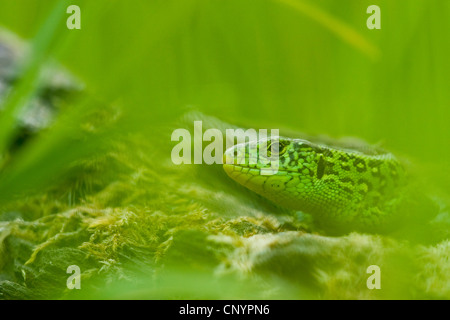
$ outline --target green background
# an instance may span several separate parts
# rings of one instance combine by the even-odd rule
[[[355,136],[373,143],[380,143],[388,149],[419,164],[419,173],[430,180],[448,199],[450,157],[448,121],[450,117],[450,38],[450,1],[426,0],[365,1],[297,0],[198,0],[70,1],[2,0],[0,6],[0,25],[13,31],[28,41],[37,38],[34,54],[37,58],[26,77],[33,80],[33,66],[37,68],[48,57],[54,57],[84,83],[90,95],[102,103],[95,106],[83,103],[61,115],[51,134],[35,142],[12,166],[1,172],[0,187],[0,200],[7,204],[11,195],[30,187],[51,186],[55,177],[59,177],[69,163],[101,149],[118,135],[138,132],[157,144],[170,144],[170,137],[160,133],[159,128],[193,109],[229,122],[247,127],[286,128],[314,134],[326,134],[333,137]],[[78,127],[70,126],[95,108],[100,112],[104,105],[116,105],[121,108],[122,118],[96,139],[68,145],[66,140],[78,135]],[[65,22],[68,14],[61,12],[69,3],[81,6],[81,30],[67,30]],[[369,30],[366,25],[368,6],[373,4],[381,7],[381,30]],[[48,18],[56,3],[61,4],[52,18]],[[25,95],[33,90],[25,86],[19,93]],[[7,137],[8,130],[0,128],[2,137]],[[0,138],[0,152],[4,144]]]
[[[184,105],[194,105],[208,113],[229,119],[269,121],[272,126],[288,126],[312,133],[328,133],[333,136],[354,135],[376,142],[382,140],[390,146],[425,160],[448,162],[447,148],[450,134],[446,124],[449,117],[449,96],[448,83],[450,46],[448,38],[450,3],[446,1],[376,1],[381,10],[382,30],[370,30],[366,27],[367,7],[375,3],[368,1],[212,1],[94,1],[88,2],[76,1],[82,8],[82,31],[61,30],[61,40],[68,40],[61,57],[63,63],[107,100],[122,98],[129,108],[143,108],[146,116],[142,121],[153,123],[173,118]],[[14,30],[26,38],[32,38],[55,1],[12,1],[4,0],[0,13],[1,24]],[[66,29],[64,20],[58,28]]]

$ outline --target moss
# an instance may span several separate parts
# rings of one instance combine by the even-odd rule
[[[154,146],[141,137],[131,137],[126,143],[117,145],[109,154],[78,163],[67,177],[51,188],[25,200],[9,204],[15,213],[3,212],[6,221],[0,222],[0,294],[8,299],[51,298],[119,298],[124,297],[151,298],[222,298],[226,295],[232,298],[340,298],[351,299],[449,297],[449,285],[447,280],[448,242],[417,248],[415,244],[387,237],[358,234],[335,238],[324,236],[306,219],[299,215],[283,211],[253,194],[246,192],[227,178],[219,168],[203,166],[173,166],[161,155],[147,154]],[[383,273],[383,290],[368,290],[365,284],[367,278],[366,267],[373,264],[380,265]],[[74,264],[81,268],[82,291],[66,289],[67,267]],[[66,198],[68,190],[77,195],[76,200]],[[27,221],[23,216],[40,218]]]

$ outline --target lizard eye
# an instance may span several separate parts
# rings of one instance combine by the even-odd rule
[[[282,155],[286,152],[287,146],[288,144],[282,141],[274,141],[276,142],[270,143],[268,145],[267,150],[267,154],[269,157],[274,156],[278,156]]]

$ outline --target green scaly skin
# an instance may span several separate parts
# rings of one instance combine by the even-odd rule
[[[391,229],[402,218],[401,209],[403,204],[407,179],[405,171],[399,161],[390,153],[384,151],[347,149],[312,143],[306,140],[278,137],[272,140],[268,139],[236,145],[225,152],[224,159],[224,169],[231,178],[253,191],[281,206],[313,215],[314,219],[325,228],[337,232],[357,231],[380,232]],[[270,170],[270,159],[278,164],[278,173],[271,175],[266,175],[262,172]]]

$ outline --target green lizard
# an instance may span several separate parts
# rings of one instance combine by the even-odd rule
[[[277,137],[233,146],[224,153],[224,170],[231,178],[253,191],[281,206],[311,214],[317,222],[328,229],[339,232],[352,230],[374,232],[382,232],[390,229],[407,216],[411,207],[406,205],[410,198],[407,194],[408,178],[403,167],[393,154],[376,148],[368,148],[352,149],[313,143],[305,140]],[[279,171],[272,175],[264,175],[260,169],[267,170],[270,166],[270,159],[276,159]],[[267,148],[267,152],[261,152],[262,148]]]

